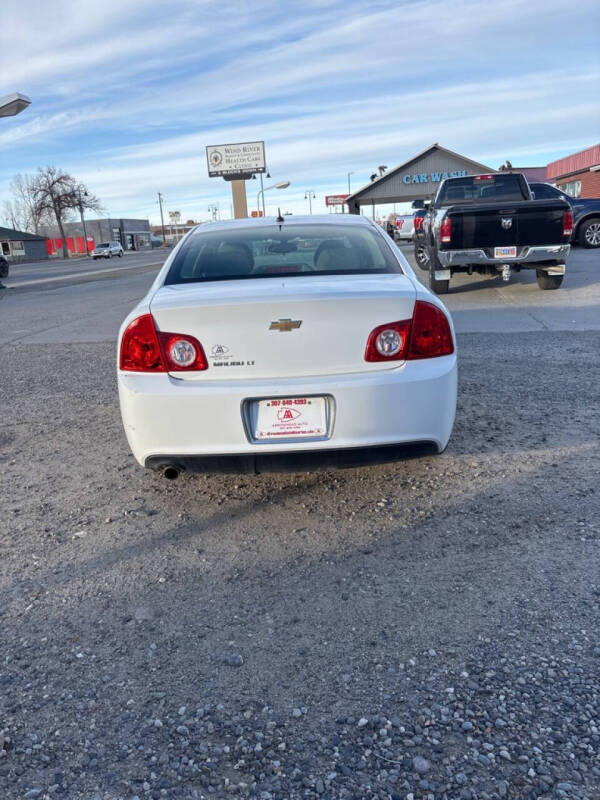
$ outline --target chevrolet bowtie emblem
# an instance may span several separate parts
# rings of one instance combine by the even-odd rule
[[[277,330],[281,332],[288,332],[292,330],[300,328],[302,321],[300,320],[294,320],[288,318],[284,319],[280,319],[276,321],[272,321],[270,325],[269,330]]]

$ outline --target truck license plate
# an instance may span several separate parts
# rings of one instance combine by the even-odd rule
[[[311,438],[325,437],[327,433],[327,413],[326,398],[321,396],[314,397],[275,398],[257,401],[255,405],[255,413],[254,438],[261,441],[272,440]]]
[[[496,259],[505,258],[516,258],[517,254],[517,250],[516,246],[506,246],[502,247],[494,247],[494,256]]]

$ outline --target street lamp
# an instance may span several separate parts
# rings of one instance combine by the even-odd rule
[[[305,194],[305,199],[309,199],[309,212],[312,216],[312,199],[316,199],[316,196],[313,190],[308,190]]]
[[[0,98],[0,117],[5,117],[17,115],[25,109],[31,104],[31,100],[26,96],[20,93],[13,93]]]
[[[348,185],[348,193],[350,196],[351,192],[351,187],[350,180],[350,176],[354,174],[354,171],[352,171],[347,173]]]
[[[259,201],[262,195],[263,215],[265,215],[264,198],[264,193],[269,190],[274,189],[284,190],[290,186],[290,181],[283,181],[271,185],[267,187],[260,189],[257,194],[257,209],[260,211]]]

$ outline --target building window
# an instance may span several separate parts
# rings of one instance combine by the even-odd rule
[[[561,189],[566,193],[575,198],[580,197],[582,184],[581,180],[577,180],[562,184],[559,184],[559,188]]]
[[[16,255],[18,256],[25,255],[25,250],[23,241],[11,241],[11,247],[12,255]]]
[[[8,241],[3,241],[0,243],[1,245],[1,254],[5,256],[11,255],[10,254],[10,245]]]

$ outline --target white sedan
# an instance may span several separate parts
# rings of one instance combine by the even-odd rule
[[[118,349],[118,382],[122,419],[129,444],[139,464],[174,478],[183,470],[208,469],[215,458],[248,456],[255,464],[261,456],[305,454],[310,451],[344,451],[424,442],[440,453],[448,443],[455,417],[457,385],[456,344],[451,320],[441,301],[418,281],[403,255],[379,227],[362,216],[329,215],[228,221],[195,228],[181,241],[165,263],[146,297],[128,316],[120,329]]]

